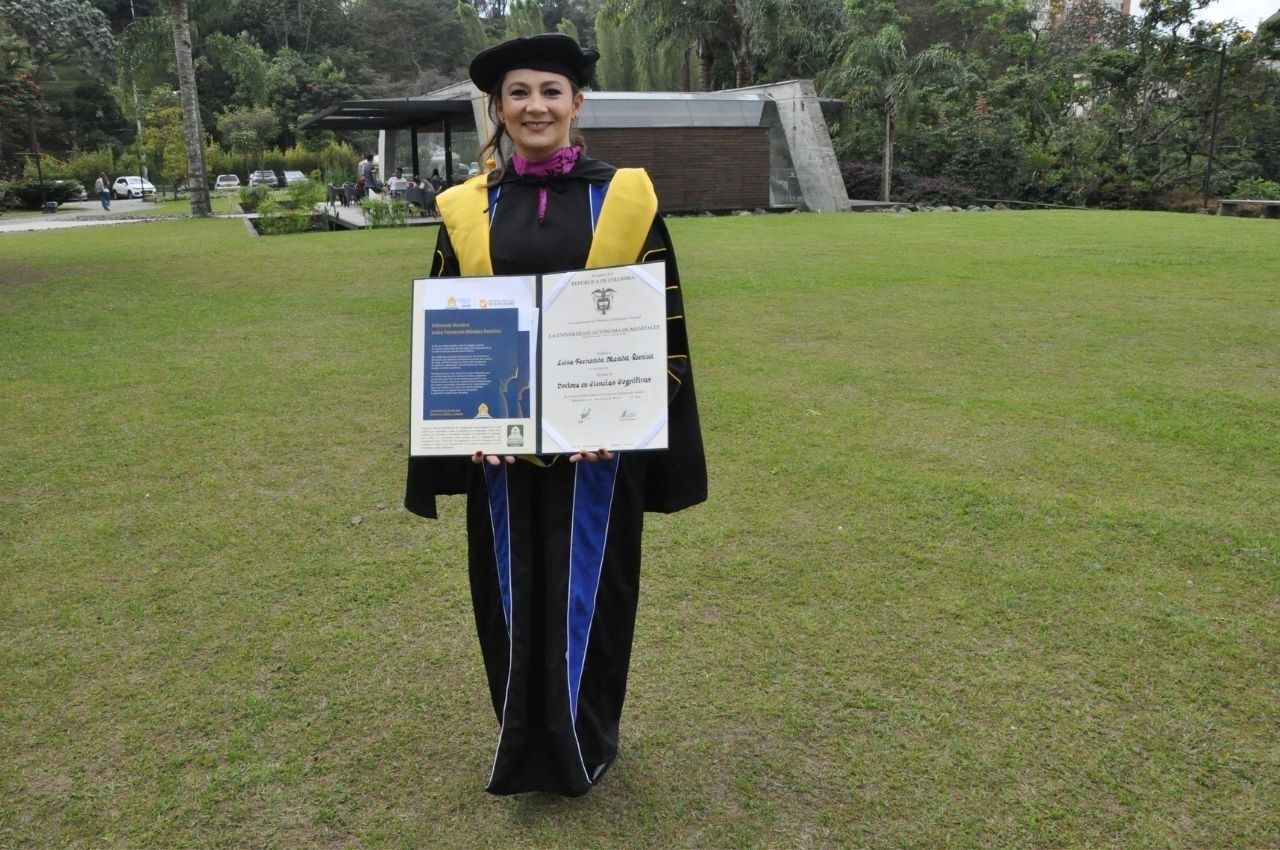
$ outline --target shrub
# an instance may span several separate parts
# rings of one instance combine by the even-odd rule
[[[968,205],[973,203],[977,193],[971,188],[944,177],[921,177],[907,170],[894,170],[891,184],[891,199],[908,203]],[[854,198],[879,199],[881,194],[881,167],[875,164],[858,162],[841,163],[841,173],[848,195]]]
[[[271,198],[271,188],[263,184],[242,186],[239,191],[239,202],[243,212],[255,212],[262,203]]]
[[[27,209],[40,209],[42,201],[41,183],[37,180],[25,179],[8,183],[6,199],[11,206]],[[46,177],[43,194],[45,201],[54,201],[61,204],[78,198],[85,189],[79,182],[73,179],[60,180],[55,182]]]
[[[1280,200],[1280,182],[1272,181],[1256,177],[1252,177],[1241,181],[1237,185],[1231,197],[1239,199],[1268,200]]]
[[[337,185],[356,179],[355,163],[358,157],[357,151],[349,145],[334,141],[316,153],[318,168],[322,172],[323,181]]]
[[[257,206],[260,216],[257,223],[259,231],[264,235],[280,235],[305,232],[310,229],[316,216],[311,205],[303,207],[290,207],[273,197],[267,197]]]
[[[74,175],[65,162],[47,154],[41,154],[39,168],[34,157],[28,157],[24,165],[23,174],[24,181],[38,182],[42,174],[44,181],[76,179]]]
[[[206,172],[211,182],[218,174],[231,173],[237,173],[236,166],[237,158],[230,152],[224,149],[216,142],[212,142],[205,147]]]
[[[100,172],[106,174],[108,183],[112,182],[116,176],[121,176],[117,169],[117,162],[114,152],[109,148],[103,148],[93,151],[74,151],[68,159],[67,164],[67,169],[73,177],[87,187],[93,187]]]
[[[296,181],[287,185],[285,192],[286,200],[283,204],[294,209],[311,211],[318,204],[324,201],[326,197],[325,187],[316,182],[311,181],[301,182]]]
[[[840,169],[847,194],[850,198],[868,199],[876,199],[880,198],[881,178],[881,166],[859,162],[847,162],[840,165]]]
[[[395,199],[387,200],[375,198],[365,198],[360,201],[360,206],[368,228],[403,227],[407,225],[407,205],[401,200]]]
[[[975,190],[944,177],[919,177],[909,172],[902,172],[903,187],[901,194],[903,200],[913,203],[934,204],[946,204],[962,206],[972,204],[976,195]]]

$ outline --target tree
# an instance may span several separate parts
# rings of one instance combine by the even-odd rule
[[[919,102],[922,85],[931,79],[960,72],[963,68],[958,55],[947,45],[936,45],[911,56],[907,54],[902,31],[892,24],[881,29],[875,37],[858,37],[847,51],[825,87],[830,92],[839,93],[851,107],[872,106],[883,115],[882,200],[889,201],[895,140],[899,127],[912,119]]]
[[[208,182],[204,160],[204,134],[200,114],[192,51],[188,5],[187,0],[169,0],[172,24],[175,61],[181,95],[183,122],[187,160],[187,176],[192,215],[207,216],[211,214]]]
[[[367,39],[372,32],[362,26],[364,4],[357,5],[337,0],[235,0],[226,4],[229,14],[225,23],[239,30],[247,30],[256,41],[272,52],[285,47],[304,52],[322,49],[322,44],[332,42],[355,25],[360,36]],[[382,36],[381,32],[373,31],[373,35]]]
[[[507,14],[507,38],[528,37],[546,32],[541,11],[537,0],[511,0]]]
[[[206,54],[226,71],[235,84],[234,96],[238,104],[244,106],[264,106],[267,102],[267,78],[270,59],[265,52],[247,32],[242,32],[233,38],[223,33],[213,33],[205,42]]]
[[[217,121],[219,132],[232,148],[243,153],[253,153],[259,170],[264,166],[264,150],[275,138],[279,130],[278,120],[273,110],[265,107],[230,110],[221,114]]]
[[[15,148],[25,145],[29,129],[28,122],[34,123],[35,116],[44,113],[42,92],[33,75],[35,67],[25,42],[10,33],[4,20],[0,18],[0,159],[8,159]]]
[[[726,86],[742,87],[766,79],[812,76],[833,62],[833,49],[844,29],[845,15],[841,0],[607,0],[597,17],[597,38],[603,51],[611,35],[600,30],[602,26],[616,32],[613,43],[632,46],[636,60],[636,74],[640,77],[679,78],[686,89],[691,87],[693,75],[690,63],[696,55],[698,66],[698,83],[704,91]]]
[[[350,98],[354,93],[354,88],[347,80],[345,72],[340,69],[327,57],[318,61],[286,48],[279,51],[267,66],[265,84],[266,103],[275,111],[283,147],[293,144],[297,124],[300,118],[315,112],[337,101]]]
[[[185,143],[185,132],[180,98],[164,85],[153,90],[143,103],[144,121],[144,130],[136,145],[141,151],[145,151],[147,161],[150,165],[153,180],[163,191],[162,178],[164,184],[173,185],[186,178],[189,166]]]
[[[491,41],[477,7],[467,0],[458,0],[456,8],[456,15],[462,27],[464,35],[461,45],[467,55],[473,55],[489,45]]]
[[[115,53],[115,43],[105,15],[85,0],[0,0],[0,18],[6,21],[13,34],[26,43],[34,66],[32,73],[37,82],[49,78],[54,64],[72,61],[83,71],[96,79],[106,79]]]
[[[12,34],[4,20],[0,18],[0,117],[4,117],[6,109],[13,109],[29,81],[33,80],[32,72],[36,69],[26,43]]]

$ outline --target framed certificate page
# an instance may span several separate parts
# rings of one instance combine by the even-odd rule
[[[556,454],[604,448],[615,450],[667,448],[666,298],[665,265],[661,262],[541,275],[423,279],[414,281],[411,377],[411,455],[530,454]]]

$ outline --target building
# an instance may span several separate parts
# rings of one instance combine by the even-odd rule
[[[846,211],[850,208],[823,111],[841,109],[840,101],[820,101],[809,79],[715,92],[587,92],[578,124],[592,156],[619,166],[644,167],[652,177],[664,212],[766,208],[827,212]],[[461,169],[482,165],[470,162],[491,130],[487,97],[467,81],[415,98],[351,101],[333,105],[302,124],[302,129],[379,130],[379,159],[386,174],[401,164],[413,173],[428,174],[434,166],[452,183],[465,177]]]

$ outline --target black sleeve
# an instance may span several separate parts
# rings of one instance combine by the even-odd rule
[[[467,491],[470,462],[467,458],[448,457],[442,458],[409,456],[404,503],[407,510],[425,518],[437,518],[435,496],[462,494]],[[430,277],[459,276],[459,267],[446,228],[441,224],[430,264]]]
[[[445,226],[440,224],[436,244],[429,265],[430,270],[429,276],[435,278],[460,276],[460,269],[457,258],[454,252],[449,235]]]
[[[666,261],[669,408],[668,413],[669,448],[664,451],[644,452],[645,472],[645,510],[669,513],[703,502],[707,497],[707,475],[681,284],[674,250],[665,224],[659,215],[655,219],[639,262],[662,260]]]

